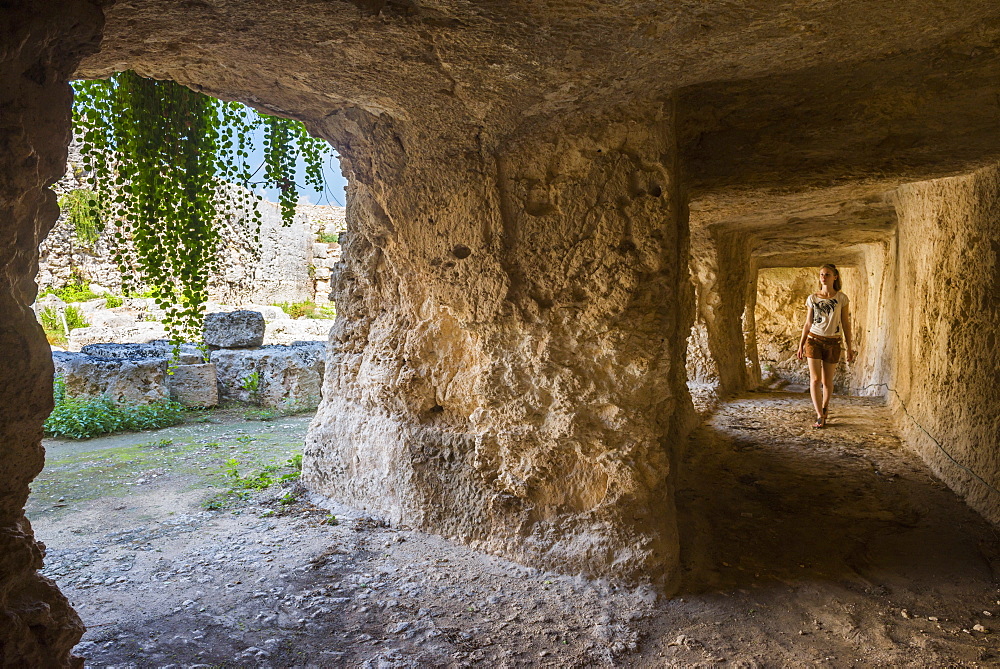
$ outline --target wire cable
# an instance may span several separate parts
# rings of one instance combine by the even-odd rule
[[[974,471],[960,462],[947,451],[940,442],[923,427],[909,412],[898,391],[885,383],[879,383],[875,384],[870,384],[857,389],[859,391],[870,388],[883,387],[895,394],[900,405],[907,416],[937,447],[950,461],[976,479],[994,493],[1000,496],[1000,491],[984,479]]]

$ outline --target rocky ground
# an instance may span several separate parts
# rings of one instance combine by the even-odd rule
[[[301,416],[254,424],[222,411],[169,430],[78,442],[47,441],[48,466],[35,485],[28,515],[48,549],[47,570],[78,609],[89,629],[77,650],[91,666],[319,666],[411,667],[436,666],[997,666],[1000,650],[993,628],[1000,630],[1000,541],[994,529],[970,511],[887,431],[888,421],[877,399],[836,399],[827,430],[812,430],[809,403],[802,393],[756,393],[725,404],[691,436],[678,487],[685,575],[680,594],[668,600],[651,589],[543,573],[403,527],[388,527],[361,511],[342,508],[307,493],[294,480],[294,459],[309,419]],[[263,473],[269,488],[246,488]]]

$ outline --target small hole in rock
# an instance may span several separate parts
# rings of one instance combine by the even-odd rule
[[[431,413],[440,413],[444,411],[444,407],[438,404],[436,404],[430,408],[429,411]]]
[[[467,246],[459,244],[453,248],[452,252],[455,257],[459,259],[464,259],[471,255],[472,251]]]
[[[654,185],[649,189],[649,194],[654,197],[661,197],[662,193],[662,188],[658,185]]]

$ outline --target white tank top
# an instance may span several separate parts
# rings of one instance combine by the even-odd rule
[[[806,301],[807,308],[811,308],[813,316],[810,332],[818,336],[831,337],[840,337],[842,332],[841,323],[841,316],[843,308],[849,304],[849,299],[845,293],[839,291],[831,298],[821,298],[814,293],[809,295]]]

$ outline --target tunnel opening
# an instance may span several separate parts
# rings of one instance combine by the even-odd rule
[[[805,360],[800,360],[797,355],[806,312],[805,302],[809,294],[816,292],[818,267],[767,267],[757,271],[756,296],[753,308],[754,317],[747,326],[746,333],[750,340],[748,347],[756,346],[762,387],[801,392],[809,389],[809,373]],[[870,288],[856,266],[839,265],[838,269],[842,280],[842,290],[850,299],[851,328],[854,348],[858,354],[866,350],[873,337],[886,328],[886,324],[867,322]],[[862,364],[860,356],[854,363],[847,361],[846,352],[842,352],[834,383],[836,393],[843,395],[884,393],[863,393],[871,383],[871,377],[862,370],[856,370],[854,366]]]
[[[2,388],[10,486],[2,509],[11,566],[1,574],[18,657],[56,657],[63,665],[80,627],[56,589],[36,575],[42,554],[21,511],[31,477],[41,468],[38,419],[51,404],[49,353],[27,313],[37,245],[54,216],[47,187],[67,137],[64,83],[86,53],[85,73],[98,77],[124,63],[274,109],[295,110],[340,147],[356,178],[349,260],[333,280],[349,315],[333,335],[330,386],[344,400],[311,430],[310,482],[399,523],[407,522],[531,565],[580,574],[675,582],[678,572],[672,461],[689,427],[682,358],[689,320],[684,209],[689,185],[698,193],[691,206],[692,253],[699,282],[695,340],[704,354],[692,376],[723,393],[740,393],[757,383],[754,258],[780,253],[791,268],[809,266],[824,249],[821,220],[839,220],[837,245],[884,232],[887,193],[905,225],[887,250],[879,309],[900,308],[885,336],[870,346],[872,378],[890,387],[893,422],[919,424],[978,472],[978,480],[946,459],[914,426],[909,436],[923,459],[985,516],[998,514],[986,477],[999,470],[996,448],[997,418],[988,401],[996,360],[975,356],[978,331],[994,332],[996,174],[986,165],[995,158],[993,4],[906,16],[881,15],[885,41],[839,17],[759,16],[747,21],[734,16],[651,21],[611,6],[597,22],[539,11],[544,21],[525,21],[520,5],[444,9],[392,2],[281,5],[220,3],[75,2],[72,12],[35,3],[12,27],[26,55],[3,74],[17,84],[0,88],[14,150],[4,157],[12,244],[0,246],[5,264],[0,331],[19,353],[6,359],[11,381]],[[850,534],[852,518],[864,518],[874,537],[888,516],[852,503],[850,486],[842,486],[831,536]],[[884,599],[861,621],[837,617],[847,654],[860,647],[857,630],[877,627],[899,607]],[[744,471],[721,488],[745,486],[763,507],[781,512],[782,491],[756,472]],[[720,505],[717,524],[684,526],[686,536],[732,538],[716,528],[755,519]],[[722,46],[734,28],[758,35],[737,63]],[[597,644],[628,649],[610,619],[599,624]],[[887,662],[905,660],[925,639],[906,629],[909,646],[886,650]],[[862,540],[844,555],[836,574],[848,575],[865,557]],[[754,556],[780,550],[785,537],[758,523],[767,541]],[[656,650],[701,653],[697,644],[682,641]],[[700,474],[710,501],[719,467]],[[724,587],[752,585],[746,574],[720,580]],[[822,498],[800,498],[822,520]],[[738,598],[742,612],[756,610],[752,596]],[[888,556],[918,554],[883,543]],[[650,66],[626,68],[607,53]],[[777,576],[800,569],[788,556]],[[776,651],[776,664],[804,661]],[[743,435],[737,454],[755,449]],[[773,637],[796,628],[787,618]],[[963,516],[971,537],[982,528]],[[861,581],[837,595],[865,591]]]

